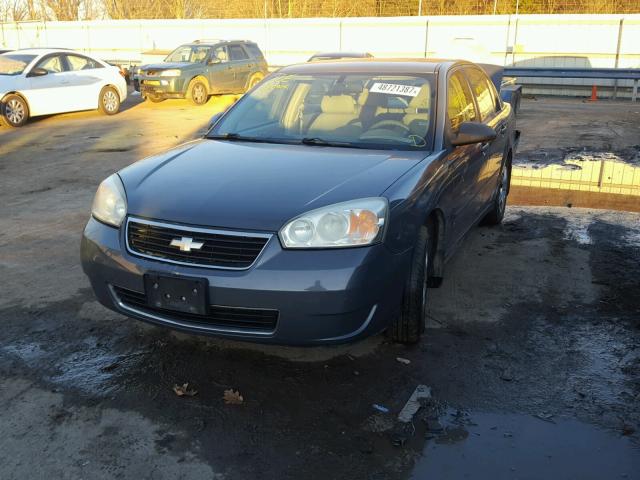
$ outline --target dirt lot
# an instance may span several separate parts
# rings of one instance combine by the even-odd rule
[[[179,100],[151,106],[132,96],[122,113],[112,118],[89,112],[38,119],[19,131],[0,127],[0,405],[0,461],[3,478],[155,478],[277,479],[524,478],[640,478],[640,214],[579,209],[511,206],[501,228],[475,228],[449,266],[443,287],[432,291],[427,333],[420,344],[411,348],[390,344],[382,336],[344,347],[304,349],[258,346],[174,334],[107,311],[96,303],[78,262],[79,240],[96,186],[108,174],[143,157],[199,135],[211,115],[232,98],[215,99],[199,109]],[[624,150],[639,142],[638,105],[598,103],[595,119],[580,101],[528,100],[522,106],[523,153],[558,146]],[[431,387],[433,395],[408,428],[401,428],[394,419],[419,383]],[[221,396],[230,387],[244,395],[244,405],[225,405]],[[171,387],[188,382],[199,393],[192,397],[177,397]],[[373,403],[389,409],[389,413],[378,412]],[[563,131],[563,119],[573,123]]]

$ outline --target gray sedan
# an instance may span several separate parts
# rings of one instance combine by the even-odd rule
[[[206,137],[131,165],[107,178],[98,188],[81,246],[82,265],[99,300],[107,307],[134,318],[183,331],[271,343],[315,345],[351,341],[386,330],[397,342],[417,342],[424,328],[429,287],[438,287],[445,273],[445,263],[469,229],[481,221],[492,226],[502,221],[509,188],[511,165],[517,138],[513,113],[482,69],[469,62],[413,60],[407,61],[344,61],[301,64],[284,68],[257,85],[226,112],[216,117]]]

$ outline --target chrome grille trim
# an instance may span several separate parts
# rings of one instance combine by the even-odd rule
[[[149,259],[156,261],[193,267],[223,270],[234,270],[238,271],[250,269],[258,260],[266,248],[274,234],[270,233],[264,233],[244,232],[211,228],[196,227],[144,219],[142,218],[129,216],[127,217],[124,235],[126,250],[132,255]],[[259,238],[265,239],[265,243],[250,264],[246,266],[237,267],[205,264],[192,262],[186,262],[178,260],[170,259],[141,252],[135,249],[130,245],[129,238],[129,227],[130,223],[155,226],[183,232],[187,235],[190,233],[197,233],[217,235],[222,235],[232,237]]]

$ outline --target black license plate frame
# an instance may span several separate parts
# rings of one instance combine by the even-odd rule
[[[197,315],[206,315],[208,310],[208,283],[206,279],[202,278],[175,276],[158,273],[146,273],[144,277],[145,289],[149,306],[153,308]]]

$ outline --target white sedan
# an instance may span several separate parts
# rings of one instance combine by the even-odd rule
[[[98,109],[109,116],[119,112],[121,102],[125,100],[127,95],[127,87],[126,82],[119,69],[104,62],[75,51],[58,49],[23,49],[0,54],[0,113],[6,124],[15,127],[23,126],[30,117],[76,111]]]

